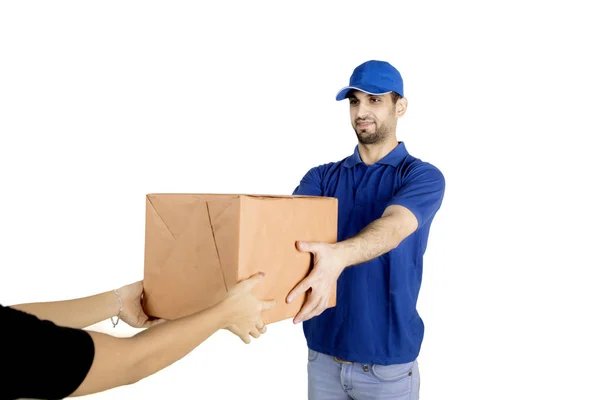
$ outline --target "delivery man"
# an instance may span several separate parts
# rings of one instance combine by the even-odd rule
[[[338,199],[338,242],[334,244],[298,242],[298,250],[314,254],[314,267],[311,273],[291,291],[287,301],[291,301],[303,292],[311,289],[304,305],[295,318],[295,323],[302,322],[308,347],[308,396],[310,400],[362,399],[418,399],[420,379],[417,361],[424,332],[424,325],[416,309],[423,269],[423,258],[432,221],[442,202],[445,189],[445,178],[438,168],[411,155],[404,143],[396,139],[397,120],[404,115],[407,107],[401,74],[388,62],[371,60],[356,67],[347,86],[337,94],[337,101],[348,99],[352,126],[358,141],[353,153],[344,159],[310,168],[292,194],[302,195],[330,196]],[[336,307],[326,308],[333,286],[337,283]]]

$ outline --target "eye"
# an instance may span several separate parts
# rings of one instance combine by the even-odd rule
[[[381,99],[377,98],[373,97],[375,98],[371,98],[371,101],[374,102],[381,102]]]
[[[353,105],[358,103],[357,99],[351,99],[350,98],[349,103]]]

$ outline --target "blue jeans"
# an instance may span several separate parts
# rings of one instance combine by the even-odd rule
[[[385,365],[349,362],[309,349],[308,354],[308,400],[369,400],[374,399],[419,400],[420,377],[417,360],[405,364]]]

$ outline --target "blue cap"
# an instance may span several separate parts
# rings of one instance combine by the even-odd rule
[[[351,75],[349,85],[341,89],[335,99],[339,101],[345,99],[349,91],[353,89],[359,90],[368,94],[379,95],[385,94],[393,91],[404,97],[403,88],[403,80],[398,70],[386,61],[370,60],[356,67]]]

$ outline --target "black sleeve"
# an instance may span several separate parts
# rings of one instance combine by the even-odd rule
[[[92,338],[87,331],[58,326],[51,322],[41,320],[34,316],[24,312],[0,305],[0,357],[1,371],[0,400],[21,398],[42,399],[61,399],[69,396],[80,386],[92,365],[95,350]]]

